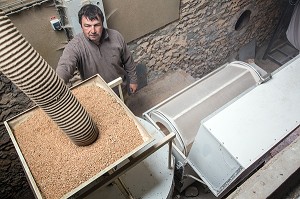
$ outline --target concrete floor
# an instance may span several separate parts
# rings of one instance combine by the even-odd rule
[[[142,88],[136,93],[130,96],[126,102],[127,105],[132,112],[137,116],[141,117],[143,113],[156,105],[174,94],[196,81],[193,77],[181,70],[177,70],[179,71],[174,71],[164,75],[156,80],[149,82],[146,86]]]
[[[189,85],[196,81],[194,78],[184,72],[184,71],[179,70],[177,71],[170,72],[155,80],[148,83],[148,85],[142,88],[135,94],[130,96],[127,101],[127,105],[132,112],[137,116],[141,117],[144,112],[150,109],[156,105],[179,91]],[[179,193],[175,191],[173,194],[173,199],[186,199],[192,197],[196,199],[215,199],[216,197],[205,187],[199,183],[195,182],[183,192]],[[264,46],[256,51],[255,63],[263,69],[268,73],[270,73],[274,71],[280,67],[279,65],[269,60],[263,60],[262,58],[266,48],[266,46]],[[286,142],[273,151],[273,157],[277,154],[299,136],[300,130],[296,130],[289,138],[288,137]],[[295,183],[297,184],[290,190],[288,195],[283,198],[290,199],[295,199],[300,197],[300,187],[299,183]],[[255,178],[249,182],[250,184],[259,179]],[[269,185],[270,189],[274,188],[269,180],[271,185]],[[249,189],[247,187],[243,189]]]

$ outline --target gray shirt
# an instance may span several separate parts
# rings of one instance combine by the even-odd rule
[[[100,45],[96,45],[96,44],[92,42],[81,33],[75,36],[68,44],[65,48],[57,66],[56,71],[59,77],[60,77],[67,83],[72,78],[75,71],[77,68],[80,73],[82,80],[84,80],[98,73],[107,83],[121,76],[124,81],[127,73],[129,80],[126,82],[133,83],[137,83],[136,67],[130,52],[127,45],[124,40],[122,36],[118,31],[110,29],[103,29]]]

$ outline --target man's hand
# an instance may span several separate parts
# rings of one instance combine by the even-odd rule
[[[138,87],[138,84],[131,84],[133,83],[129,84],[130,91],[131,93],[135,93]]]

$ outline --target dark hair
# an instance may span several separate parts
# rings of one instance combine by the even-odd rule
[[[82,16],[84,16],[90,20],[95,20],[95,19],[99,20],[99,16],[103,25],[104,20],[104,16],[101,10],[98,6],[91,4],[86,4],[80,9],[78,13],[78,17],[80,25],[82,25]]]

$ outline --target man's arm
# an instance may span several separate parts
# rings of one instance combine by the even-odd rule
[[[77,57],[76,53],[75,48],[70,42],[65,48],[62,55],[59,60],[56,70],[57,75],[67,84],[72,77],[77,67]]]
[[[133,58],[129,49],[125,41],[123,39],[123,53],[122,57],[125,71],[126,71],[129,78],[129,87],[131,92],[134,93],[135,93],[138,87],[137,75],[136,70],[136,65],[133,60]]]

